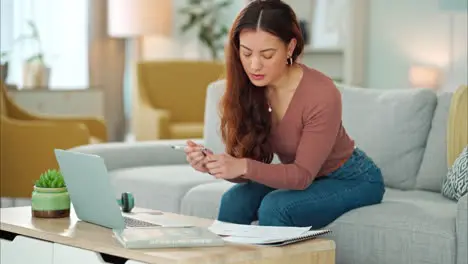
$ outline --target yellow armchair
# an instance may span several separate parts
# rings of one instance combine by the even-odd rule
[[[137,141],[164,139],[176,139],[199,138],[203,137],[204,110],[206,91],[208,84],[222,78],[225,70],[223,63],[204,61],[148,61],[139,63],[137,67],[138,87],[138,101],[134,107],[133,124],[133,132]]]
[[[94,118],[64,118],[34,115],[20,108],[8,95],[4,84],[0,83],[1,87],[0,102],[1,121],[0,126],[0,152],[0,197],[27,198],[31,195],[33,183],[43,171],[53,168],[58,168],[54,153],[54,148],[66,149],[81,145],[107,141],[107,130],[104,121]]]

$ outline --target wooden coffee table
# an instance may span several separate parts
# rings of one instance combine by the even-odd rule
[[[78,263],[96,264],[101,263],[114,263],[137,264],[145,263],[192,264],[199,263],[208,264],[215,263],[256,264],[297,263],[335,264],[335,243],[331,240],[319,238],[281,247],[277,247],[231,244],[221,247],[206,247],[139,250],[125,249],[115,240],[110,229],[79,221],[72,210],[70,218],[56,219],[41,219],[31,217],[31,207],[2,208],[0,212],[1,246],[1,263],[33,263],[37,264]],[[190,222],[194,225],[203,226],[209,226],[213,220],[204,219],[168,213],[164,213],[167,217],[171,217],[176,221]],[[133,210],[137,216],[156,211],[137,208]]]

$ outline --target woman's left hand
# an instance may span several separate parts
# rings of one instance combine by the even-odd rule
[[[246,159],[238,158],[233,157],[228,154],[223,153],[218,155],[210,155],[207,159],[206,167],[211,175],[217,178],[227,179],[225,180],[237,178],[246,173],[247,165]]]

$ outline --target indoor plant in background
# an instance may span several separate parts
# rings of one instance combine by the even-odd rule
[[[223,9],[232,4],[232,0],[225,0],[221,1],[213,0],[189,0],[187,5],[179,10],[180,13],[187,16],[187,21],[182,25],[180,29],[183,34],[194,28],[197,28],[197,36],[200,42],[209,50],[212,60],[218,60],[219,58],[220,51],[224,49],[224,38],[227,36],[228,28],[221,20]]]
[[[28,57],[24,60],[23,67],[23,86],[28,88],[35,87],[48,87],[51,69],[46,63],[44,58],[45,54],[42,47],[42,44],[38,29],[34,21],[28,20],[27,24],[30,30],[29,34],[21,34],[14,42],[10,51],[5,51],[0,54],[1,66],[1,77],[4,82],[7,79],[9,62],[8,58],[18,44],[22,45],[25,41],[33,46],[35,51]]]
[[[38,29],[35,23],[31,20],[27,22],[31,32],[20,36],[20,40],[34,40],[37,51],[25,60],[23,67],[23,87],[48,87],[50,75],[51,68],[45,63],[44,56],[44,52],[42,48],[42,44]]]
[[[34,217],[47,218],[55,218],[68,217],[70,212],[70,204],[71,204],[69,195],[63,176],[60,171],[53,169],[49,169],[41,174],[39,178],[34,185],[34,189],[32,193],[31,202],[32,214]]]

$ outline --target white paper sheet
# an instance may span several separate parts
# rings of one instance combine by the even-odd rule
[[[209,230],[219,235],[224,235],[234,237],[252,238],[263,239],[280,239],[300,236],[310,230],[311,227],[285,227],[267,226],[247,225],[243,225],[228,223],[220,221],[215,221],[209,228]]]

